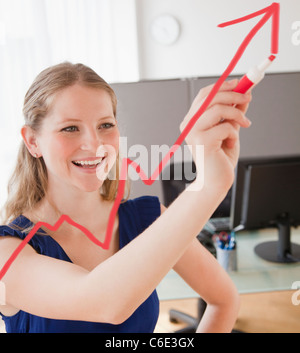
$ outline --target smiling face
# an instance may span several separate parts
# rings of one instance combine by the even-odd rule
[[[47,168],[49,187],[56,190],[74,188],[88,192],[99,190],[109,171],[115,162],[119,146],[119,133],[110,96],[105,90],[87,87],[79,84],[75,84],[58,92],[54,99],[51,110],[43,121],[41,128],[36,135],[36,144]]]

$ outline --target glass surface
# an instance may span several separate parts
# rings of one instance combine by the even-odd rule
[[[291,289],[293,282],[300,281],[300,263],[292,263],[286,264],[274,263],[263,260],[255,254],[254,249],[257,244],[267,241],[277,240],[277,229],[266,229],[257,231],[244,231],[236,234],[237,242],[237,271],[228,272],[240,293],[249,293]],[[160,300],[165,300],[198,297],[197,293],[191,289],[175,271],[171,270],[158,286],[157,290]],[[291,228],[291,239],[292,243],[300,244],[300,228]]]

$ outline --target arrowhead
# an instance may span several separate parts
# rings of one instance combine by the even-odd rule
[[[272,54],[278,54],[279,32],[279,27],[280,7],[280,3],[274,2],[269,6],[265,8],[245,16],[241,17],[237,19],[222,23],[217,26],[222,28],[246,21],[253,18],[264,14],[263,18],[259,21],[257,32],[268,20],[268,19],[272,17],[272,23],[271,46],[271,50]],[[256,26],[253,28],[256,29]]]

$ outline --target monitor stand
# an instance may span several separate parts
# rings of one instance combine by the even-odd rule
[[[262,258],[268,261],[279,263],[289,263],[300,262],[300,245],[295,244],[290,242],[291,232],[291,227],[290,223],[288,219],[281,219],[278,223],[278,241],[265,242],[257,245],[254,250],[257,255]]]

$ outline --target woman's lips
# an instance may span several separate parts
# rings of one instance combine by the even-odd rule
[[[97,158],[81,160],[72,161],[73,164],[79,167],[87,168],[91,167],[91,168],[96,166],[102,162],[102,160],[106,157],[99,157]]]
[[[72,161],[73,165],[78,168],[85,171],[91,171],[95,172],[98,166],[100,166],[103,162],[105,158],[106,157],[99,157],[97,158],[89,159]]]
[[[97,178],[103,182],[107,177],[116,160],[116,152],[113,146],[109,145],[102,145],[97,148],[96,157],[85,157],[76,159],[72,161],[72,164],[83,172],[88,173],[96,173]]]

